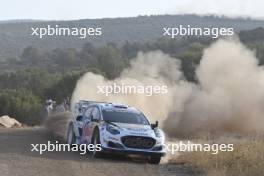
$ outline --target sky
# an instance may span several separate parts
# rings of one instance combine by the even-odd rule
[[[264,18],[264,0],[46,0],[42,1],[32,0],[0,0],[0,20],[25,19],[59,20],[65,20],[95,18],[129,17],[143,15],[173,14],[199,14],[203,15],[210,14],[222,15],[234,17],[242,16],[245,17]]]

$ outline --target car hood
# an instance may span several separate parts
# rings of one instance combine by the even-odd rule
[[[150,125],[133,124],[122,123],[118,123],[114,122],[113,124],[114,124],[119,127],[123,129],[124,130],[131,132],[138,133],[146,133],[153,132],[153,131],[150,126]]]

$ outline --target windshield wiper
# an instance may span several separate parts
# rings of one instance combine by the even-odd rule
[[[118,126],[115,124],[111,121],[104,120],[105,122],[114,126]]]

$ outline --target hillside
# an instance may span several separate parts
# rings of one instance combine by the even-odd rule
[[[4,21],[0,22],[0,60],[10,57],[20,56],[24,48],[28,46],[34,46],[41,49],[47,50],[57,48],[80,48],[85,43],[90,42],[96,46],[111,42],[122,44],[127,41],[132,42],[150,42],[162,37],[162,27],[173,27],[181,24],[184,25],[189,25],[203,27],[233,27],[236,31],[252,29],[259,27],[264,27],[264,21],[259,20],[241,19],[229,19],[224,17],[204,16],[204,17],[192,15],[164,15],[162,16],[143,16],[128,18],[100,19],[90,19],[70,21],[34,21],[26,20]],[[35,36],[31,36],[31,27],[46,27],[48,24],[53,25],[57,24],[62,27],[102,27],[103,35],[99,37],[89,37],[85,39],[81,39],[77,37],[49,37],[41,39]]]

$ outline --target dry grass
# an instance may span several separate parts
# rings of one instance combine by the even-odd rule
[[[173,162],[181,161],[185,161],[186,165],[191,166],[195,170],[200,171],[204,173],[209,176],[264,176],[264,139],[259,137],[252,137],[250,138],[246,137],[235,141],[234,147],[234,151],[230,152],[219,152],[218,154],[214,155],[208,152],[193,152],[182,155]]]

